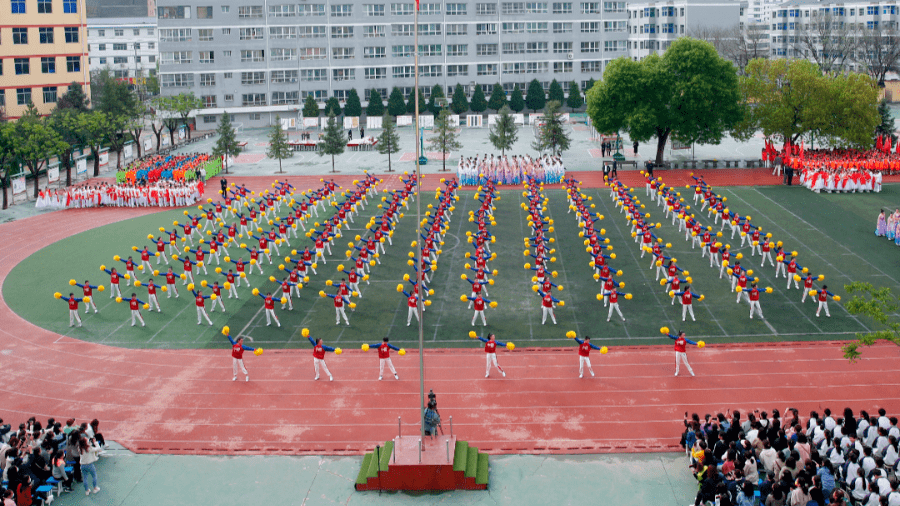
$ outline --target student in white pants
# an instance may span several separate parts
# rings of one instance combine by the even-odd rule
[[[383,375],[385,366],[386,364],[394,377],[399,380],[399,377],[392,363],[390,356],[390,349],[402,353],[401,349],[393,345],[389,344],[389,338],[384,336],[382,343],[377,343],[370,345],[366,345],[365,349],[374,347],[377,348],[379,356],[379,381],[383,379]]]
[[[496,349],[497,345],[503,346],[507,346],[507,344],[496,340],[493,333],[489,333],[487,338],[476,336],[474,331],[469,333],[470,337],[476,338],[485,343],[485,347],[484,347],[486,359],[486,373],[485,377],[488,379],[492,365],[500,371],[503,377],[506,376],[505,372],[499,365],[496,356]]]
[[[687,359],[686,348],[687,343],[697,345],[697,343],[687,339],[684,332],[679,332],[677,336],[670,334],[666,334],[669,338],[675,341],[674,346],[676,366],[675,376],[678,376],[680,371],[680,365],[683,361],[691,376],[695,375]],[[662,330],[667,332],[667,328]]]
[[[602,349],[590,343],[590,336],[585,336],[584,340],[577,338],[574,339],[579,345],[578,351],[579,355],[579,378],[583,378],[583,370],[586,365],[592,377],[596,376],[592,368],[589,356],[591,349],[598,350]]]
[[[147,286],[148,290],[148,301],[149,307],[148,311],[153,311],[154,304],[156,306],[157,312],[162,312],[158,302],[156,291],[157,287],[153,282],[153,278],[149,278]]]
[[[75,298],[73,293],[70,293],[68,297],[60,296],[60,298],[68,303],[69,309],[70,323],[70,327],[73,327],[76,321],[78,323],[78,327],[82,327],[82,322],[78,313],[78,303],[84,300],[80,298]]]
[[[314,347],[313,349],[315,376],[314,380],[318,380],[320,375],[320,369],[324,370],[324,373],[328,375],[330,381],[333,381],[333,377],[329,370],[325,361],[325,352],[327,351],[336,352],[336,348],[328,347],[323,344],[321,339],[313,340],[313,338],[308,336],[308,330],[304,328],[304,333],[306,333],[308,339]]]
[[[140,306],[145,303],[136,298],[136,293],[133,293],[131,297],[128,301],[131,313],[131,327],[135,326],[136,320],[140,322],[142,326],[145,326],[145,323],[140,312]]]

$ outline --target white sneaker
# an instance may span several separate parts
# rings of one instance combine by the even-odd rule
[[[382,376],[379,376],[378,380],[381,381],[382,380]]]
[[[489,373],[486,373],[485,378],[489,378]]]
[[[333,381],[333,376],[329,376],[329,380],[332,381]]]
[[[319,380],[319,376],[317,376],[313,379],[316,381]]]
[[[236,381],[237,377],[235,375],[233,378],[233,381]]]
[[[590,371],[592,377],[595,377],[595,375],[593,371]]]
[[[249,376],[246,376],[246,382],[249,382]]]
[[[506,377],[505,371],[501,371],[503,377]]]
[[[580,373],[579,376],[579,378],[583,378],[583,373]]]
[[[399,380],[399,377],[395,372],[394,376],[396,380]]]
[[[89,496],[91,492],[92,491],[88,490],[85,492],[86,496]]]
[[[100,492],[100,487],[95,487],[93,490],[93,491],[95,494]]]

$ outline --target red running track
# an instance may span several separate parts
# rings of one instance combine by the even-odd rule
[[[399,416],[404,434],[418,432],[418,357],[416,351],[393,359],[402,380],[377,381],[377,355],[353,349],[327,359],[336,381],[314,381],[310,350],[269,350],[261,357],[248,356],[252,382],[231,382],[230,350],[128,350],[89,343],[50,333],[21,319],[0,299],[0,370],[4,371],[0,417],[15,424],[31,416],[101,420],[103,433],[134,451],[152,453],[231,454],[359,454],[397,434]],[[892,345],[876,346],[854,365],[842,358],[838,342],[729,345],[690,350],[689,357],[698,377],[673,377],[674,356],[670,345],[613,348],[608,355],[594,354],[595,378],[578,379],[576,347],[503,350],[498,357],[508,376],[503,379],[496,370],[485,380],[482,348],[473,342],[472,349],[426,349],[426,388],[435,390],[447,433],[452,415],[454,434],[490,453],[585,453],[677,450],[683,413],[796,407],[804,414],[813,409],[871,409],[882,406],[895,415],[900,409],[900,389],[897,384],[898,348]],[[48,244],[84,230],[150,212],[146,209],[65,210],[0,225],[0,281],[19,260]],[[260,190],[270,178],[233,178]]]

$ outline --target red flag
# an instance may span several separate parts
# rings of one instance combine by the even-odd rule
[[[885,153],[889,153],[891,152],[892,138],[890,135],[886,137],[885,146]]]
[[[899,141],[897,145],[896,152],[898,154],[900,154],[900,143]]]
[[[420,4],[419,0],[416,0],[416,9],[418,12],[419,8],[419,2]]]
[[[881,151],[882,149],[882,136],[879,134],[876,139],[876,146],[875,144],[876,150]]]

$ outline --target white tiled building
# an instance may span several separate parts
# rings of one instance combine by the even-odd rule
[[[629,2],[627,7],[628,11],[627,29],[628,33],[628,54],[632,59],[639,60],[651,54],[664,52],[677,38],[692,34],[694,30],[705,27],[726,29],[736,26],[742,22],[746,4],[738,1],[706,0],[661,0],[645,2]]]
[[[107,68],[111,69],[116,77],[125,78],[145,78],[156,74],[158,54],[158,38],[156,17],[144,17],[140,18],[88,18],[88,38],[89,66],[91,71]]]

